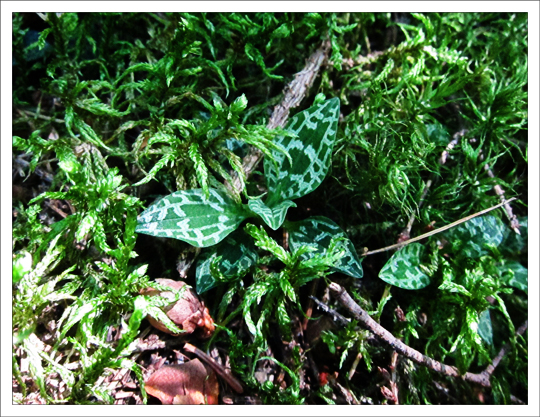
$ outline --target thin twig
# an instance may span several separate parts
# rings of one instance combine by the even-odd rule
[[[445,375],[476,383],[485,387],[491,387],[490,381],[490,377],[497,366],[508,350],[507,346],[503,347],[491,365],[488,366],[485,371],[478,374],[468,373],[461,375],[456,367],[446,365],[422,354],[418,351],[410,347],[395,337],[388,331],[370,317],[368,313],[359,306],[350,296],[344,288],[335,283],[330,283],[329,288],[333,295],[353,316],[357,320],[378,337],[398,353],[421,365],[425,366],[435,371]],[[348,320],[319,301],[315,299],[318,305],[341,321],[344,320],[347,324]],[[515,332],[521,336],[527,328],[527,321]]]
[[[499,184],[495,184],[493,188],[495,192],[499,197],[501,201],[504,205],[505,212],[510,222],[511,227],[517,234],[521,235],[519,228],[520,226],[516,215],[514,214],[510,205],[504,196],[505,192]],[[496,178],[488,163],[484,164],[484,169],[489,177],[493,179]],[[480,160],[484,161],[484,156],[482,151],[480,149],[480,155],[479,153]]]
[[[510,395],[510,397],[511,401],[519,405],[526,405],[526,403],[522,401],[522,400],[518,398],[513,395]]]
[[[54,205],[51,201],[45,201],[45,205],[49,207],[63,218],[65,218],[69,215],[67,214],[59,208]]]
[[[398,354],[395,350],[392,354],[391,361],[390,369],[391,371],[391,378],[390,385],[392,393],[395,399],[394,403],[396,404],[394,405],[399,405],[399,395],[397,381],[397,368]]]
[[[278,127],[284,127],[288,119],[290,109],[298,106],[306,95],[317,76],[320,68],[327,57],[330,47],[330,43],[326,40],[319,49],[318,49],[309,57],[303,70],[295,74],[294,79],[284,88],[284,96],[280,103],[275,106],[267,128],[272,129]],[[250,153],[243,158],[242,167],[247,179],[253,171],[262,157],[262,152],[257,148],[251,146]],[[233,183],[235,189],[241,191],[241,180],[236,174]]]
[[[498,354],[493,360],[491,364],[487,366],[483,372],[489,377],[492,375],[496,368],[499,364],[506,354],[510,346],[509,344],[505,344],[501,349]],[[527,330],[528,326],[528,320],[526,320],[518,329],[516,332],[516,335],[522,335]]]
[[[463,129],[462,129],[454,134],[452,139],[449,143],[446,148],[441,155],[439,162],[440,165],[444,165],[448,156],[450,151],[458,144],[460,139],[467,133],[467,130]]]
[[[207,364],[235,391],[240,394],[243,393],[243,388],[239,381],[230,374],[228,370],[221,365],[217,363],[214,359],[201,350],[194,346],[188,343],[184,344],[184,350],[193,353],[197,356]]]
[[[401,233],[399,238],[398,243],[406,241],[410,239],[410,234],[415,218],[414,211],[411,215],[407,225]],[[418,204],[418,209],[420,209],[430,188],[432,184],[432,179],[429,179],[426,184],[423,191]]]
[[[439,233],[449,229],[474,218],[487,213],[504,205],[516,199],[516,196],[504,202],[496,205],[461,219],[457,221],[447,225],[411,239],[404,242],[402,242],[383,248],[372,251],[365,252],[360,256],[365,256],[390,250],[400,248],[409,244]]]

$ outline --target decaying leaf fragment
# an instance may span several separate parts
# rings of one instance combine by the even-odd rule
[[[147,393],[159,399],[164,404],[183,404],[187,405],[210,404],[218,404],[219,386],[215,373],[197,359],[195,359],[181,365],[167,365],[162,367],[150,376],[145,383],[145,389]]]
[[[164,311],[171,320],[184,331],[181,335],[190,334],[199,329],[199,335],[204,338],[210,337],[215,329],[213,322],[208,310],[200,300],[195,292],[191,288],[186,288],[181,295],[181,297],[175,304],[174,302],[163,308]],[[177,291],[186,285],[185,282],[162,278],[157,278],[156,282]],[[159,295],[167,298],[174,299],[174,292],[165,291],[161,291],[151,288],[142,291],[143,294],[152,296]],[[169,334],[173,334],[162,323],[149,316],[148,319],[151,325],[160,330]]]

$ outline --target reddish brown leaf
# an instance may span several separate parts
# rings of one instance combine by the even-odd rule
[[[218,404],[219,387],[216,375],[212,370],[205,367],[197,358],[181,365],[163,366],[159,370],[152,374],[145,384],[145,389],[147,393],[157,398],[164,404],[187,404],[191,405],[206,404]]]
[[[188,288],[182,293],[181,297],[176,303],[172,303],[162,309],[171,320],[184,331],[182,334],[192,334],[195,330],[200,329],[199,333],[201,337],[206,338],[210,337],[214,330],[213,320],[210,315],[208,310],[198,298],[197,294],[192,289]],[[158,278],[156,282],[177,291],[186,285],[184,281],[175,281],[170,279]],[[163,297],[170,298],[174,297],[173,293],[169,291],[159,291],[152,288],[148,288],[140,292],[143,294],[153,296],[159,295]],[[149,316],[148,319],[151,325],[165,333],[172,334],[162,323]]]

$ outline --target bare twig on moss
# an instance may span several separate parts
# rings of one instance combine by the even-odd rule
[[[498,354],[493,360],[491,364],[487,366],[483,372],[488,378],[492,375],[496,368],[504,357],[508,351],[510,346],[509,344],[505,344],[501,349]],[[520,336],[524,334],[528,327],[528,320],[527,320],[517,329],[516,334]]]
[[[510,395],[510,398],[512,402],[517,404],[520,405],[525,405],[527,404],[520,399],[513,395]]]
[[[404,242],[410,239],[410,234],[415,219],[415,215],[413,212],[410,217],[407,225],[403,231],[399,235],[398,243]],[[432,183],[432,179],[429,179],[426,184],[423,191],[418,204],[418,210],[421,207],[430,188]]]
[[[520,226],[516,215],[514,214],[510,205],[504,196],[505,192],[499,184],[495,184],[493,188],[495,192],[499,197],[501,201],[504,205],[505,212],[510,222],[510,226],[517,234],[521,235],[519,228]],[[490,178],[496,178],[488,163],[484,164],[484,169]],[[481,150],[479,156],[483,162],[484,156]]]
[[[368,313],[359,306],[350,296],[344,288],[335,283],[331,283],[329,287],[332,294],[353,316],[357,320],[380,339],[389,345],[393,349],[400,354],[419,364],[442,374],[478,384],[485,387],[491,387],[490,381],[490,377],[508,350],[508,345],[505,345],[491,364],[483,372],[476,374],[468,372],[461,375],[456,367],[444,364],[424,355],[418,351],[410,347],[398,339],[394,337],[391,333],[370,317]],[[313,298],[321,308],[332,315],[340,321],[347,323],[349,320],[342,316],[319,301]],[[527,321],[517,330],[516,334],[521,335],[527,330]]]
[[[517,199],[514,197],[505,202],[496,205],[461,219],[457,221],[442,227],[416,237],[415,238],[379,249],[362,253],[361,256],[365,256],[383,252],[394,249],[400,248],[409,244],[439,233],[472,219],[478,216],[485,214],[506,204]]]
[[[441,155],[439,162],[440,165],[444,165],[448,156],[450,151],[458,144],[460,139],[467,133],[467,130],[463,129],[460,130],[453,135],[452,139],[449,143],[446,148]]]
[[[281,102],[275,106],[267,127],[271,129],[278,127],[284,127],[288,119],[290,109],[298,106],[306,95],[317,76],[320,68],[327,57],[330,49],[330,44],[327,39],[307,60],[306,64],[303,70],[294,75],[294,79],[284,88],[284,96]],[[251,147],[250,153],[243,158],[242,166],[245,173],[247,179],[256,167],[262,156],[262,152],[255,147]],[[235,190],[241,190],[241,182],[239,177],[235,175],[233,184]]]

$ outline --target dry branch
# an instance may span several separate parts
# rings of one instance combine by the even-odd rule
[[[387,330],[369,316],[369,314],[358,305],[350,296],[344,288],[335,283],[331,283],[329,287],[334,297],[343,306],[352,314],[354,318],[364,325],[368,329],[397,352],[402,355],[417,363],[442,374],[478,384],[485,387],[491,387],[490,381],[490,377],[508,350],[508,346],[505,345],[490,365],[483,372],[476,374],[468,373],[461,375],[456,367],[444,364],[424,355],[396,338]],[[348,320],[313,297],[313,298],[322,309],[331,314],[341,322],[347,323]],[[527,321],[517,330],[516,334],[521,335],[527,330]]]
[[[519,228],[520,226],[516,216],[513,212],[508,200],[506,200],[504,196],[505,192],[499,184],[495,184],[493,188],[495,192],[499,197],[501,201],[504,205],[505,212],[510,222],[511,227],[517,234],[521,235]],[[489,177],[493,179],[496,178],[488,163],[484,164],[484,169]],[[480,150],[480,159],[484,160],[483,154]]]

